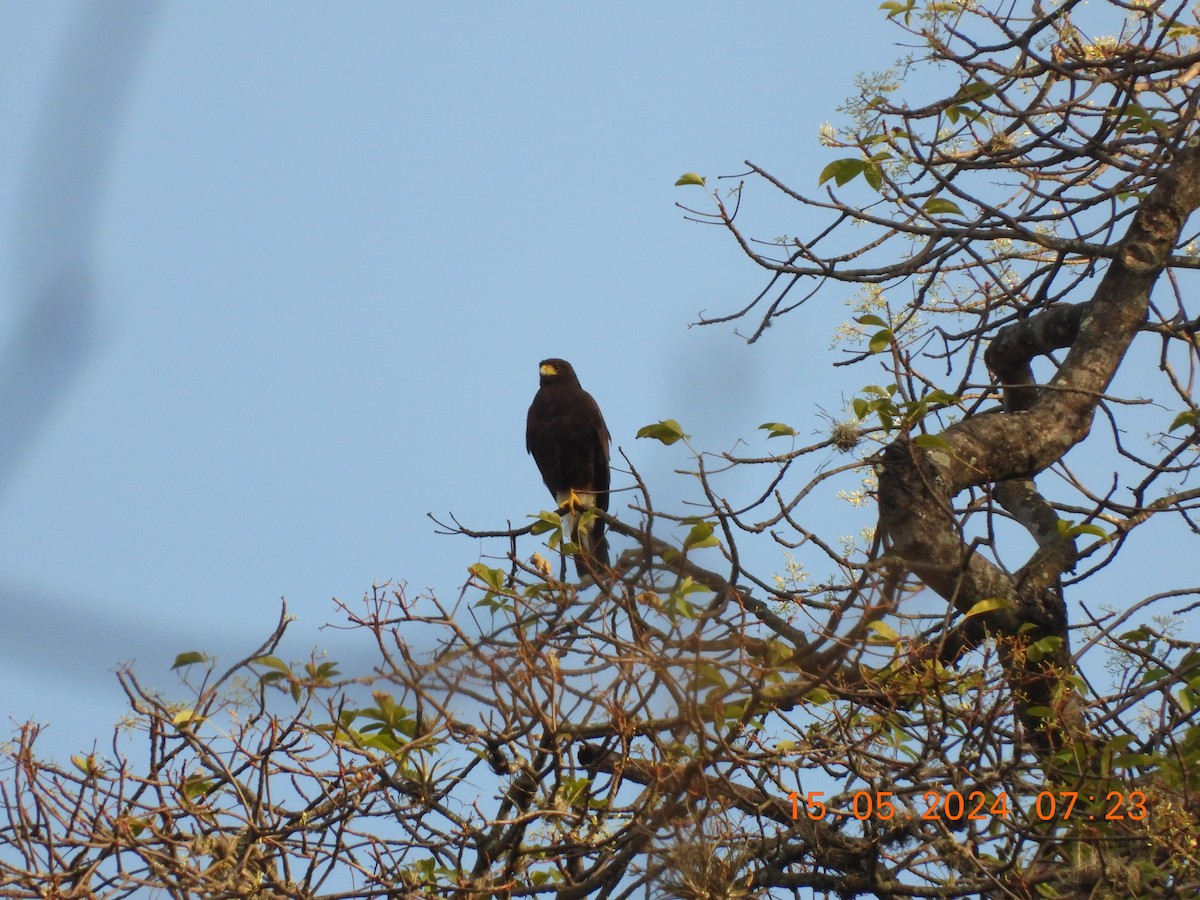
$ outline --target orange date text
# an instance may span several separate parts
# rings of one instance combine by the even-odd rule
[[[891,791],[859,791],[851,796],[849,810],[831,811],[823,799],[823,791],[793,792],[787,796],[792,803],[792,820],[805,816],[814,822],[828,817],[883,821],[916,819],[931,821],[985,821],[990,817],[1008,818],[1011,811],[1006,792],[990,795],[980,791],[969,792],[926,790],[915,808],[897,808]],[[1110,791],[1100,796],[1065,790],[1038,792],[1027,816],[1042,821],[1082,819],[1093,820],[1144,820],[1148,814],[1146,795],[1140,791]]]

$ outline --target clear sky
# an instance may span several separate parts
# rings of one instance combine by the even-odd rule
[[[478,556],[505,548],[436,535],[428,512],[486,530],[521,524],[551,502],[524,447],[524,420],[542,357],[567,357],[663,506],[688,494],[682,451],[633,439],[640,425],[676,417],[704,450],[727,450],[765,421],[792,422],[807,442],[862,381],[839,385],[827,368],[831,331],[847,311],[835,302],[791,318],[751,348],[729,326],[688,329],[700,311],[730,311],[757,293],[764,280],[723,231],[686,222],[675,202],[702,203],[701,192],[672,186],[680,173],[737,174],[749,158],[807,190],[833,155],[816,140],[861,71],[884,67],[902,52],[875,1],[722,3],[163,3],[81,4],[57,1],[0,4],[0,415],[0,679],[2,719],[49,721],[45,750],[87,749],[125,709],[112,670],[131,660],[146,684],[171,689],[173,656],[197,648],[229,662],[253,649],[277,621],[281,596],[296,616],[285,656],[325,647],[351,671],[370,650],[320,626],[337,618],[333,597],[354,603],[375,582],[394,580],[453,599]],[[765,236],[801,230],[776,196],[759,186],[745,200]],[[847,534],[873,522],[868,509],[849,514]],[[830,515],[848,515],[829,493]]]
[[[726,449],[765,420],[817,425],[817,406],[841,408],[838,390],[807,391],[840,310],[750,349],[729,329],[687,329],[700,310],[727,310],[753,296],[762,279],[722,232],[685,222],[675,201],[700,202],[699,190],[672,187],[680,173],[737,174],[748,157],[810,186],[829,157],[816,140],[860,70],[889,62],[896,52],[874,1],[827,6],[805,3],[570,4],[18,3],[0,5],[0,278],[1,398],[12,412],[0,445],[0,716],[50,722],[44,749],[63,753],[102,739],[123,708],[112,669],[131,660],[146,683],[170,689],[174,654],[200,648],[232,662],[272,628],[283,596],[297,616],[288,648],[295,657],[318,645],[353,668],[352,643],[319,626],[336,618],[332,597],[355,602],[373,583],[394,579],[453,598],[479,553],[499,550],[436,534],[427,514],[454,513],[475,528],[501,528],[549,505],[522,433],[541,357],[566,356],[602,406],[614,437],[669,501],[688,490],[671,472],[686,456],[632,438],[640,425],[674,416],[708,449]],[[41,321],[44,346],[27,338],[28,317]]]

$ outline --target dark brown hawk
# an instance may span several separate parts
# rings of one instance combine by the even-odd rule
[[[604,522],[596,517],[580,535],[578,525],[580,511],[592,507],[608,511],[610,482],[609,453],[610,435],[596,401],[581,386],[572,366],[563,359],[545,359],[539,364],[540,386],[527,415],[527,450],[533,457],[547,486],[561,510],[565,508],[568,539],[583,551],[575,560],[580,579],[591,575],[595,564],[607,568],[609,562]]]

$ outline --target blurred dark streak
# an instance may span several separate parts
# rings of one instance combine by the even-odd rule
[[[57,69],[49,87],[34,145],[31,164],[16,211],[18,236],[14,253],[16,274],[12,294],[16,304],[15,326],[7,346],[0,350],[0,499],[56,406],[63,400],[93,350],[95,317],[92,278],[93,243],[107,171],[136,70],[160,4],[157,0],[127,0],[116,4],[84,2],[65,40]]]
[[[64,596],[50,594],[6,581],[0,581],[0,599],[5,610],[4,617],[6,636],[2,643],[5,669],[13,674],[38,672],[38,682],[53,681],[66,686],[86,685],[88,695],[101,691],[119,695],[120,691],[116,678],[104,679],[100,673],[116,670],[119,665],[139,657],[161,659],[168,648],[178,648],[175,652],[196,648],[181,646],[189,640],[182,634],[153,633],[144,622],[127,620],[107,609],[78,609]],[[53,711],[44,710],[38,712],[44,718]]]
[[[0,635],[0,672],[6,685],[37,672],[37,682],[76,688],[83,686],[90,703],[99,695],[121,696],[117,678],[103,675],[131,663],[148,687],[170,689],[177,679],[169,669],[177,654],[198,649],[226,666],[248,655],[270,632],[279,608],[255,611],[253,631],[245,621],[208,622],[202,620],[165,623],[124,615],[103,604],[81,609],[66,596],[0,579],[0,608],[4,608],[3,631]],[[357,633],[322,632],[322,649],[344,674],[363,675],[353,664],[363,649]],[[0,687],[0,734],[5,716],[11,716],[12,692],[29,701],[36,696],[25,690],[13,692]],[[305,646],[304,637],[288,638],[283,653],[284,659],[305,658],[314,648]],[[58,718],[55,710],[36,710],[36,718],[45,721]]]

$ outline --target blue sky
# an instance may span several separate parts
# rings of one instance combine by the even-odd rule
[[[170,689],[175,653],[200,648],[230,661],[268,633],[284,596],[297,620],[288,647],[294,657],[320,646],[354,669],[355,644],[319,626],[336,618],[332,597],[354,602],[375,582],[406,580],[410,590],[456,596],[470,563],[496,548],[437,535],[425,513],[454,514],[478,529],[517,524],[549,503],[522,437],[541,357],[566,356],[603,408],[613,435],[668,503],[689,490],[673,472],[687,457],[632,437],[643,423],[677,417],[704,449],[725,449],[769,419],[818,429],[817,408],[841,409],[841,387],[818,381],[831,327],[844,312],[832,308],[749,348],[729,328],[688,329],[700,310],[728,310],[760,289],[761,277],[720,230],[686,223],[674,203],[703,197],[672,185],[680,173],[737,174],[748,157],[809,186],[830,156],[816,141],[860,69],[886,64],[897,53],[873,1],[824,10],[798,3],[717,4],[124,4],[119,7],[53,2],[0,6],[0,335],[11,359],[55,360],[45,376],[14,375],[24,412],[8,435],[0,476],[1,716],[50,722],[44,749],[61,752],[90,746],[124,710],[112,670],[130,660],[146,683]],[[21,322],[63,272],[86,279],[88,303],[59,311],[48,356],[19,339]],[[767,191],[757,191],[757,214],[779,209]]]

